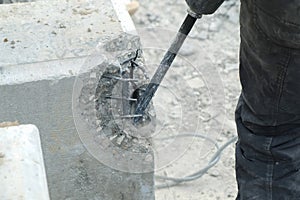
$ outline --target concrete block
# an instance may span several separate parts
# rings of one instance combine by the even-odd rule
[[[55,0],[53,1],[41,1],[18,4],[10,4],[0,5],[0,51],[2,55],[0,59],[0,92],[1,96],[0,107],[0,121],[13,121],[17,120],[21,123],[34,124],[39,127],[48,183],[50,198],[54,200],[67,199],[81,200],[88,199],[111,200],[127,200],[154,199],[154,186],[153,171],[149,170],[145,172],[133,173],[130,169],[122,171],[115,167],[99,161],[91,152],[86,144],[84,145],[77,132],[77,128],[74,122],[72,107],[74,84],[77,77],[83,74],[88,74],[104,62],[97,51],[100,43],[105,44],[125,33],[136,33],[133,24],[123,5],[114,0],[110,1],[102,0],[71,0],[61,1]],[[132,43],[131,39],[138,36],[129,36],[119,46],[126,50],[125,44]],[[150,169],[154,162],[149,162]],[[99,78],[100,72],[95,78]],[[128,163],[129,169],[132,164]],[[115,166],[119,165],[116,161]]]
[[[39,132],[36,126],[32,125],[24,125],[20,126],[13,126],[5,128],[0,128],[0,139],[1,143],[0,148],[0,199],[4,200],[15,199],[21,199],[28,200],[32,199],[49,200],[48,190],[46,176],[41,146]]]

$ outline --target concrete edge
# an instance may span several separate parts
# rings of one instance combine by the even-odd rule
[[[85,71],[86,73],[87,70],[82,71],[82,66],[86,60],[90,56],[86,56],[82,57],[78,57],[59,60],[53,60],[42,62],[32,63],[28,63],[21,65],[14,65],[3,67],[0,66],[0,85],[10,85],[21,84],[29,82],[44,80],[56,80],[76,76],[80,73]],[[122,30],[126,33],[130,34],[137,35],[137,32],[134,24],[128,12],[127,12],[125,4],[118,0],[111,0],[113,6],[115,10],[117,17],[120,22]],[[39,67],[39,63],[44,63],[43,68]],[[76,60],[76,62],[73,61]]]
[[[120,0],[111,0],[112,3],[117,15],[118,19],[120,20],[121,26],[124,32],[127,33],[135,35],[137,35],[137,32],[134,24],[127,10],[125,5],[125,1],[124,0],[122,4]]]

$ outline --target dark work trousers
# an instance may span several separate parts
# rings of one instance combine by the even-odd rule
[[[236,120],[239,139],[236,145],[236,176],[239,190],[237,200],[300,200],[300,0],[241,0],[241,11],[240,15],[241,31],[240,62],[240,78],[242,86],[242,91],[236,111]]]

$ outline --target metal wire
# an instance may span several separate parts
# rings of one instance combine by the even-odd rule
[[[130,82],[135,81],[133,82],[138,82],[138,79],[124,78],[123,77],[113,76],[104,75],[101,77],[107,78],[119,80],[119,81]]]
[[[217,151],[215,152],[210,160],[206,166],[199,170],[189,175],[182,178],[163,176],[155,176],[155,178],[163,180],[170,181],[170,183],[156,185],[155,188],[158,189],[168,188],[171,187],[176,186],[182,183],[187,182],[193,181],[200,178],[211,168],[217,164],[220,159],[221,155],[225,148],[226,148],[237,140],[237,136],[233,137],[220,147],[217,144],[214,140],[206,136],[200,134],[194,133],[186,133],[176,136],[177,137],[190,137],[190,136],[203,138],[211,143],[216,147]],[[170,139],[174,137],[169,137],[167,138],[162,138],[165,139]]]
[[[123,100],[132,101],[136,102],[137,100],[138,99],[128,98],[113,96],[105,96],[105,98],[117,100]]]

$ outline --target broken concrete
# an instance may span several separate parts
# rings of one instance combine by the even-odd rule
[[[119,171],[117,167],[102,164],[90,151],[88,144],[83,144],[77,132],[73,117],[72,106],[74,83],[78,75],[86,73],[90,75],[91,70],[102,63],[97,53],[100,43],[104,44],[123,33],[134,33],[135,29],[131,20],[123,5],[115,3],[118,1],[93,0],[89,1],[80,0],[56,1],[41,1],[18,4],[5,4],[0,6],[0,50],[3,55],[0,60],[0,92],[1,96],[0,107],[0,121],[13,121],[17,120],[21,123],[31,123],[36,125],[40,131],[50,196],[51,199],[99,199],[103,200],[120,199],[129,200],[154,199],[154,188],[153,171],[149,170],[145,173],[139,172],[133,173],[130,169],[131,163],[127,163],[127,170]],[[151,169],[154,161],[148,160],[148,168]]]

